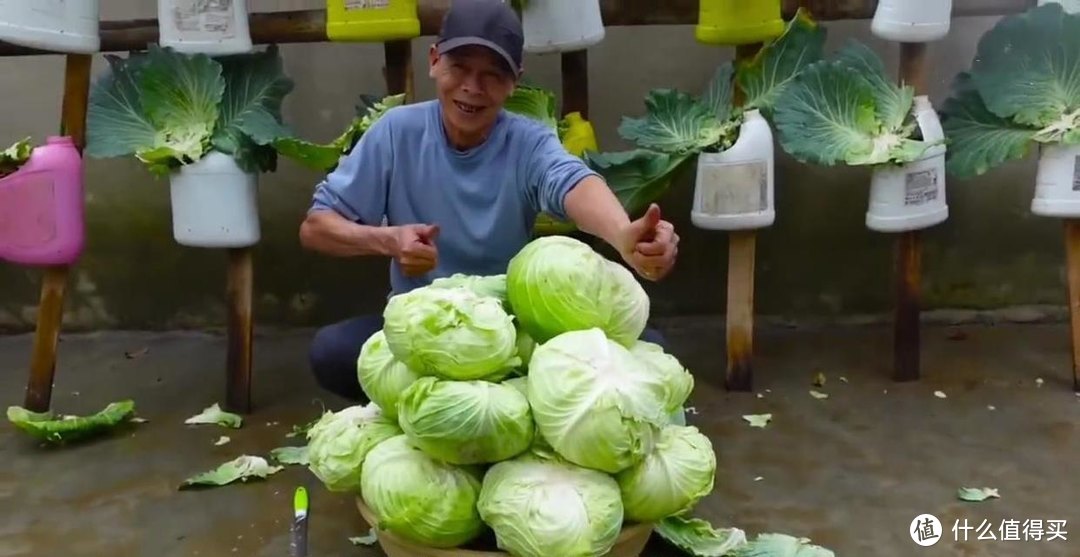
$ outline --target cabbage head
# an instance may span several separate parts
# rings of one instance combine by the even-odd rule
[[[464,287],[482,296],[494,297],[502,303],[507,303],[506,282],[506,274],[492,275],[472,275],[460,273],[456,273],[448,277],[440,277],[431,282],[431,286],[435,288],[445,288]]]
[[[383,441],[402,433],[396,422],[385,415],[376,403],[347,407],[337,412],[327,412],[307,431],[308,444],[309,469],[331,492],[359,492],[362,468],[372,448]]]
[[[385,415],[391,418],[397,418],[397,403],[405,389],[420,377],[407,366],[395,358],[386,341],[384,332],[380,330],[370,337],[362,346],[357,362],[358,378],[361,388],[367,397],[381,407]]]
[[[482,519],[495,533],[498,547],[518,557],[591,557],[608,554],[620,533],[623,522],[623,506],[617,484],[611,476],[598,471],[578,467],[554,456],[548,459],[531,452],[514,459],[497,463],[489,469],[484,478],[477,506]]]
[[[669,390],[663,379],[621,345],[607,338],[601,330],[594,329],[564,333],[537,347],[531,360],[528,381],[528,396],[539,431],[558,453],[574,464],[614,474],[639,462],[651,449],[655,437],[668,419],[664,410]]]
[[[717,462],[711,441],[696,428],[670,425],[662,429],[654,447],[641,462],[623,471],[616,477],[621,490],[627,519],[637,522],[649,523],[690,510],[697,502],[713,490]]]
[[[513,318],[497,299],[479,295],[464,287],[434,288],[427,286],[391,297],[384,311],[384,333],[391,352],[411,369],[420,375],[434,375],[445,379],[458,380],[488,379],[497,380],[505,376],[521,363],[517,353],[517,334]]]
[[[626,268],[607,259],[579,240],[563,236],[547,236],[531,241],[510,260],[507,275],[507,294],[512,311],[536,343],[543,343],[564,332],[597,328],[624,346],[629,346],[640,336],[645,327],[649,312],[649,298],[641,285]]]
[[[483,531],[484,527],[476,508],[481,485],[481,475],[478,469],[453,465],[433,458],[411,444],[404,434],[383,441],[371,451],[363,469],[361,481],[364,501],[378,519],[377,530],[387,530],[415,543],[436,548],[450,548],[465,544],[474,539]]]
[[[661,376],[668,387],[668,395],[664,410],[669,413],[674,413],[681,409],[693,391],[695,383],[693,375],[686,369],[676,357],[666,352],[660,345],[646,341],[638,340],[630,348],[631,353],[650,366],[653,371]]]
[[[402,429],[414,445],[433,457],[452,464],[479,464],[496,462],[510,458],[527,450],[533,441],[535,427],[527,397],[511,384],[482,381],[448,381],[425,376],[414,383],[403,393],[399,407],[399,421]]]

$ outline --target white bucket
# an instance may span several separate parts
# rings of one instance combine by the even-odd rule
[[[524,51],[531,53],[546,53],[582,50],[601,42],[605,36],[605,29],[603,25],[599,0],[530,0],[522,12],[522,18],[524,37]]]
[[[1040,216],[1073,218],[1080,217],[1080,145],[1052,145],[1041,145],[1036,178],[1036,187],[1031,209],[1033,213]]]
[[[254,49],[250,35],[246,0],[158,0],[158,13],[161,45],[186,53],[204,53],[210,55],[224,55],[248,53]]]
[[[1038,0],[1038,6],[1055,3],[1063,6],[1065,12],[1071,14],[1076,14],[1080,13],[1080,0]]]
[[[43,50],[70,53],[94,53],[100,50],[99,21],[99,0],[0,0],[0,40],[21,46]]]
[[[185,246],[215,248],[247,247],[259,243],[260,233],[257,193],[258,174],[244,172],[230,155],[213,151],[195,163],[184,166],[170,176],[170,187],[174,236],[177,242]]]
[[[920,159],[900,166],[884,166],[874,169],[872,176],[869,205],[865,220],[867,228],[880,232],[901,232],[922,229],[938,224],[946,220],[949,214],[946,197],[946,179],[945,162],[947,147],[943,144],[938,144],[926,150]],[[915,113],[925,141],[939,141],[945,137],[940,121],[927,96],[923,95],[915,98]]]
[[[900,42],[927,42],[941,39],[948,35],[950,29],[952,6],[952,0],[879,0],[871,26],[872,33],[879,38]]]
[[[741,126],[738,139],[732,147],[722,153],[702,153],[698,155],[697,172],[691,218],[693,225],[699,228],[713,230],[740,230],[761,228],[771,226],[775,220],[774,195],[774,149],[773,136],[768,123],[756,109],[747,112]]]

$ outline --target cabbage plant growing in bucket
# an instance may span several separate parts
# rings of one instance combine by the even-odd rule
[[[1032,145],[1037,145],[1039,153],[1035,189],[1031,210],[1036,215],[1074,218],[1080,216],[1080,55],[1080,14],[1067,12],[1058,4],[1046,4],[1002,19],[980,39],[971,69],[955,77],[951,96],[944,105],[943,125],[950,142],[948,169],[952,175],[963,178],[978,176],[1006,163],[1026,157]]]
[[[177,52],[171,48],[152,45],[148,50],[123,58],[113,55],[106,56],[110,71],[96,80],[90,93],[86,155],[101,158],[135,155],[155,177],[168,177],[170,184],[174,237],[180,244],[199,247],[249,247],[260,240],[257,194],[258,174],[276,170],[278,154],[273,144],[277,139],[291,135],[282,123],[281,103],[294,84],[284,73],[276,45],[261,52],[217,57]]]
[[[800,9],[779,37],[765,45],[754,58],[737,63],[727,62],[717,69],[705,93],[699,96],[668,88],[654,89],[645,98],[646,114],[640,117],[624,117],[618,129],[620,136],[636,146],[631,150],[586,154],[589,165],[602,174],[629,212],[636,214],[661,197],[677,173],[687,164],[696,160],[697,168],[692,220],[698,227],[727,230],[755,228],[771,225],[775,217],[773,187],[774,165],[772,133],[768,122],[777,106],[779,97],[808,65],[820,58],[826,31],[813,21],[806,10]],[[734,100],[736,87],[743,93],[743,102],[736,106]]]
[[[829,167],[839,165],[868,167],[872,169],[870,200],[866,218],[868,229],[885,232],[899,232],[924,228],[943,222],[949,216],[945,198],[945,143],[937,115],[926,96],[916,97],[911,86],[897,84],[887,74],[883,63],[874,51],[858,41],[851,40],[833,56],[809,65],[778,98],[774,118],[782,148],[797,160]]]

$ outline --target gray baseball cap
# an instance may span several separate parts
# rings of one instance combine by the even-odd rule
[[[462,46],[477,45],[486,47],[494,51],[503,58],[514,75],[520,75],[522,71],[523,41],[523,28],[516,12],[504,0],[452,0],[450,7],[444,17],[441,30],[436,43],[436,49],[441,54]]]

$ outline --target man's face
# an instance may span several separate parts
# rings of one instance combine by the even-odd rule
[[[485,47],[471,45],[455,49],[440,56],[433,47],[430,54],[430,75],[435,81],[437,95],[449,124],[459,132],[470,135],[484,132],[493,124],[505,101],[513,91],[516,81],[503,59],[493,51]]]

